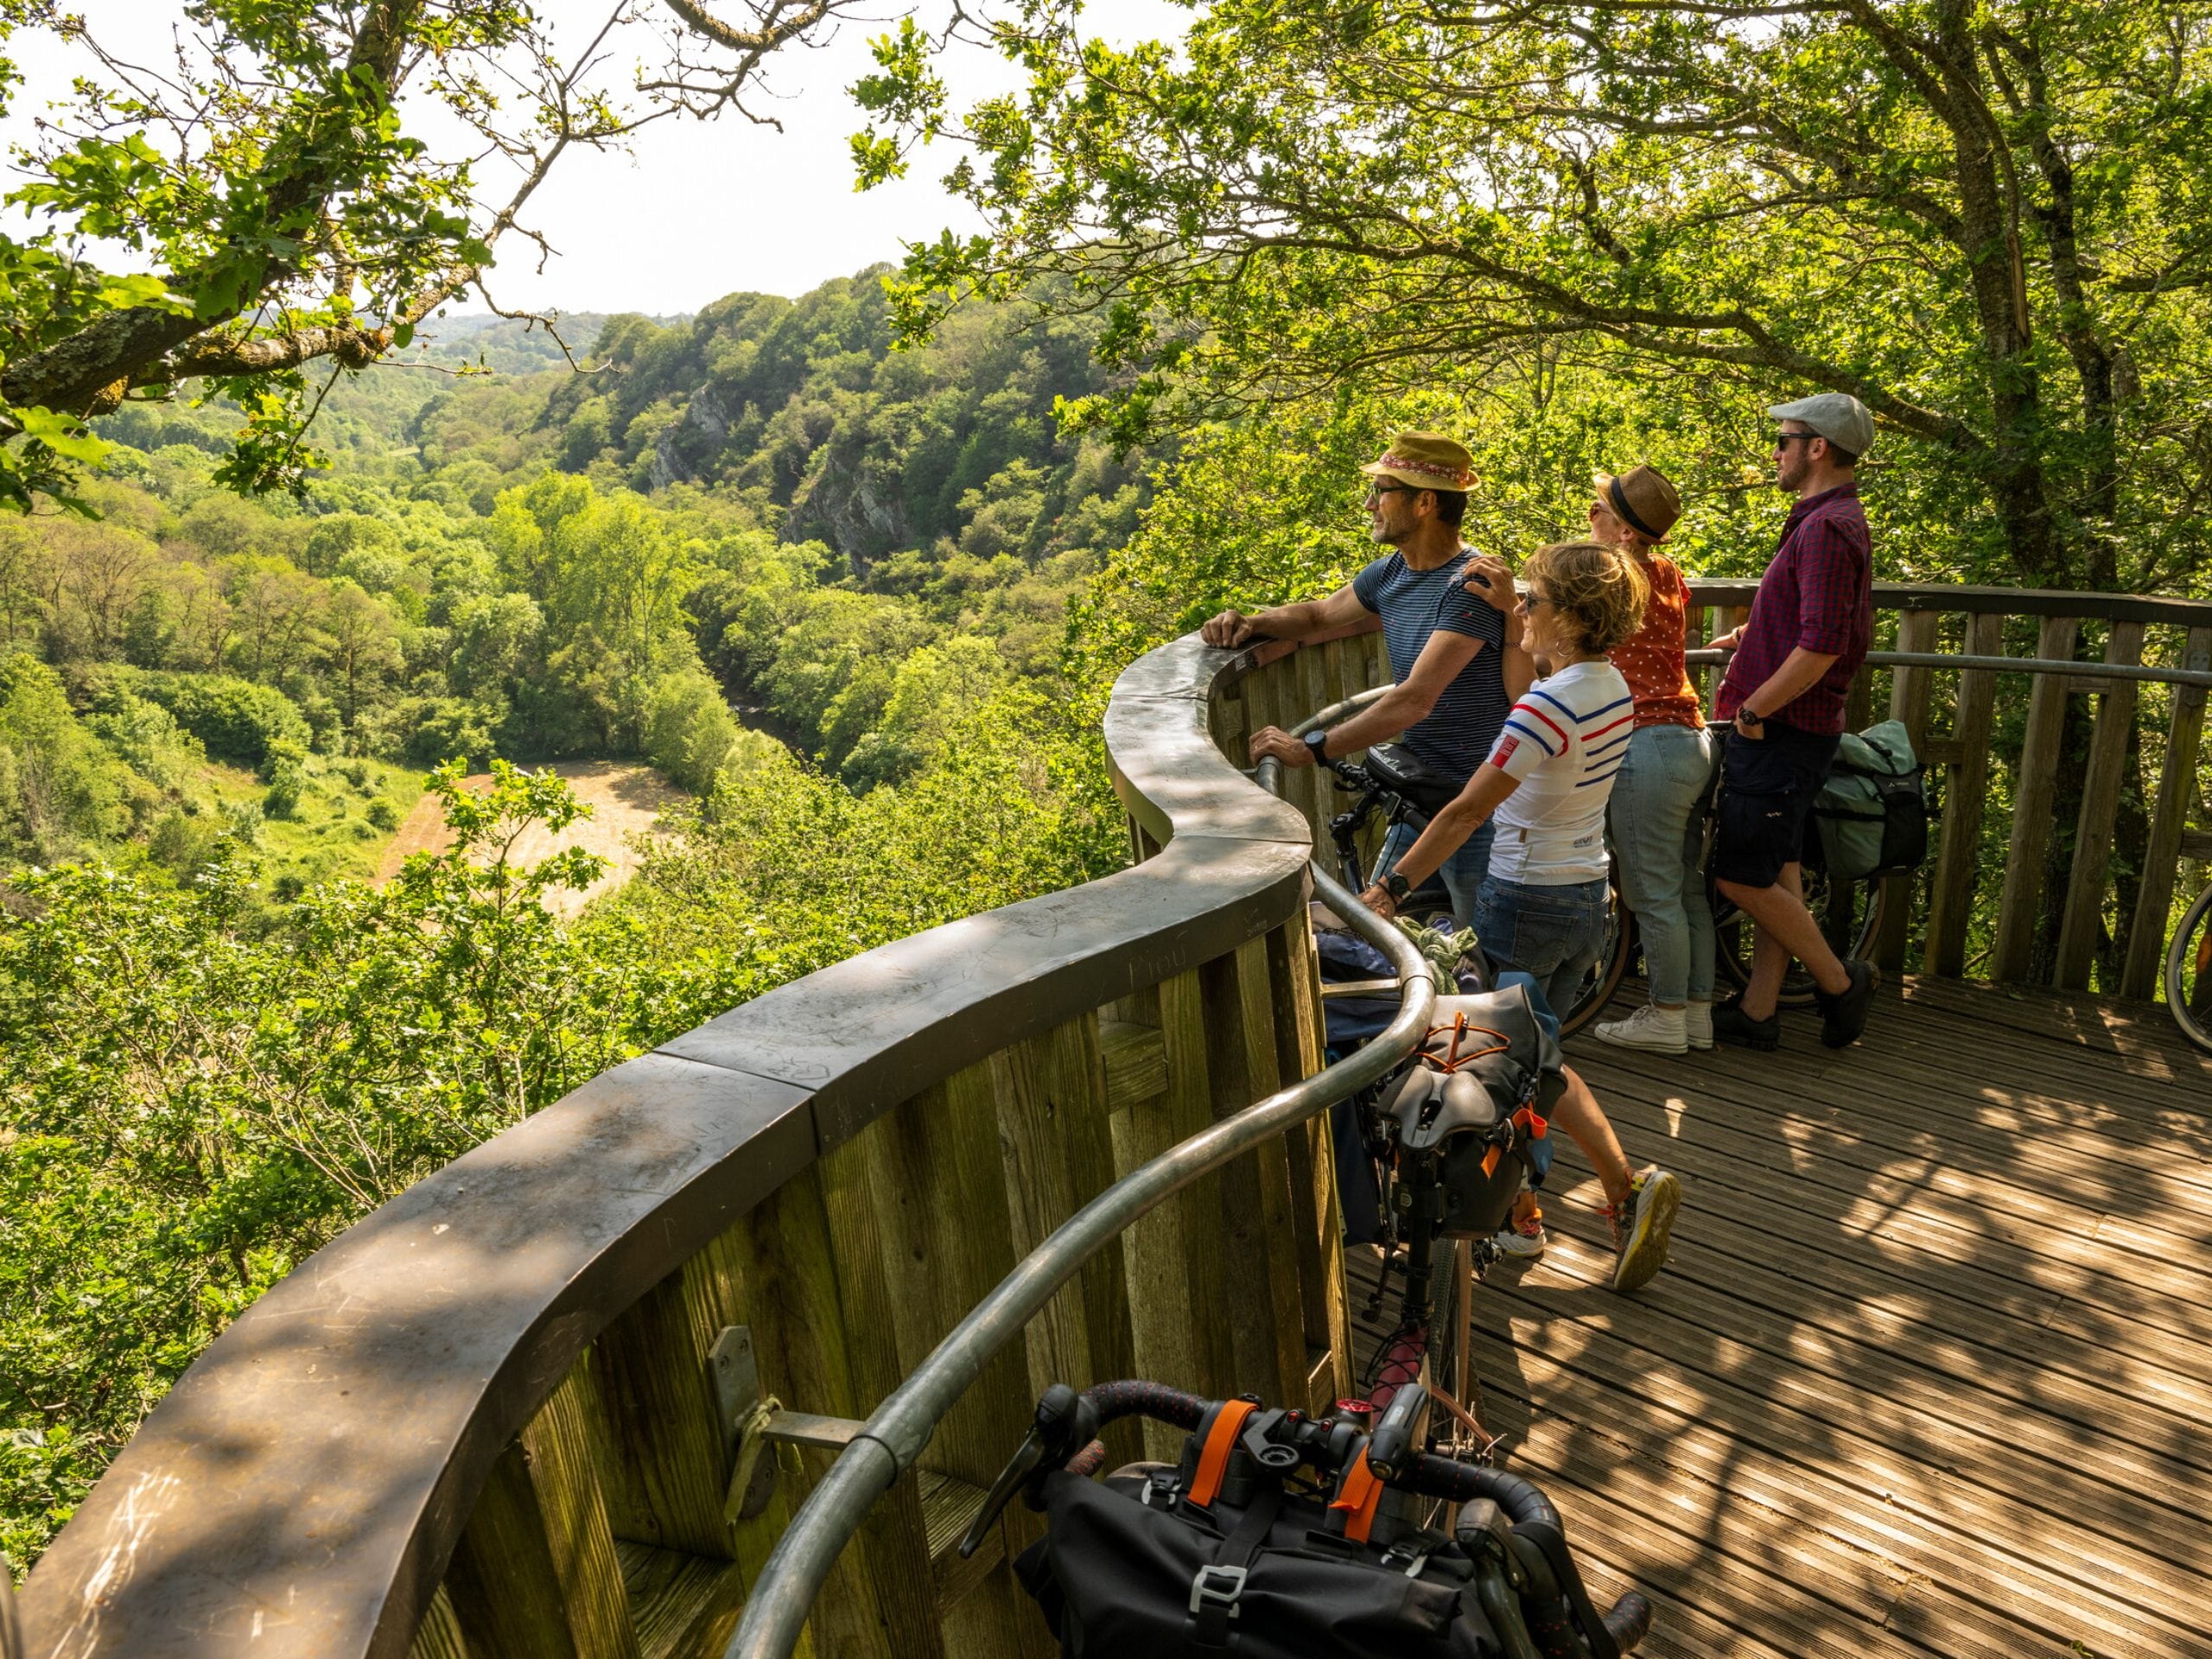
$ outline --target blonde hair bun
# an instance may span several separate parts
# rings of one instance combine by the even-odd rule
[[[1537,550],[1521,573],[1523,583],[1541,583],[1554,607],[1580,637],[1583,650],[1594,656],[1611,652],[1635,633],[1642,624],[1649,592],[1649,582],[1635,560],[1619,550],[1594,541],[1550,543]]]

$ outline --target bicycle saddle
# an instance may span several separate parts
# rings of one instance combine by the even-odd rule
[[[1433,817],[1459,795],[1459,786],[1433,767],[1408,753],[1402,745],[1387,743],[1374,746],[1366,751],[1363,766],[1370,779],[1379,785],[1403,798],[1426,817]]]

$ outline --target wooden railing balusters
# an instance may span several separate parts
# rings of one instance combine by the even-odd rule
[[[639,1659],[614,1544],[594,1464],[581,1379],[573,1372],[497,1460],[455,1552],[445,1579],[456,1626],[472,1659]]]
[[[1977,884],[1980,844],[1990,769],[1997,674],[1990,670],[1967,670],[1959,673],[1953,740],[1955,757],[1945,763],[1941,825],[1923,944],[1925,971],[1954,978],[1963,972],[1973,895]],[[1996,656],[2001,645],[2005,618],[1997,613],[1969,615],[1964,635],[1965,655]]]
[[[2137,701],[2138,682],[2120,677],[2102,689],[2092,738],[2052,982],[2059,988],[2087,988],[2098,941],[2108,885],[2107,872],[2127,751],[2127,738]],[[2137,665],[2142,658],[2145,633],[2143,623],[2122,620],[2110,624],[2103,658],[2107,664]]]
[[[2000,983],[2028,978],[2044,882],[2044,862],[2050,836],[2069,684],[2057,675],[2034,677],[2022,750],[2013,770],[2012,830],[1991,974]],[[2039,625],[2037,656],[2047,659],[2071,658],[2079,632],[2078,619],[2056,615],[2044,617]]]
[[[2165,750],[2146,841],[2145,864],[2119,989],[2123,997],[2149,997],[2158,982],[2166,946],[2166,934],[2174,893],[2175,866],[2195,789],[2196,770],[2204,725],[2208,693],[2202,686],[2173,686]],[[2181,667],[2212,671],[2212,626],[2189,630],[2183,643]]]

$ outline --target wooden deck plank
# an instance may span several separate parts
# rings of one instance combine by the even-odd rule
[[[1685,1182],[1674,1262],[1637,1297],[1611,1297],[1596,1184],[1571,1147],[1560,1156],[1545,1203],[1553,1245],[1541,1264],[1502,1266],[1476,1296],[1485,1421],[1510,1435],[1507,1466],[1537,1480],[1560,1505],[1600,1601],[1633,1582],[1660,1606],[1652,1655],[1958,1655],[1963,1659],[2212,1655],[2212,1440],[2200,1427],[2212,1414],[2212,1066],[2143,1005],[1915,981],[1884,995],[1866,1041],[1840,1053],[1819,1048],[1809,1020],[1792,1020],[1782,1052],[1653,1057],[1580,1040],[1568,1046],[1637,1161],[1660,1160]],[[1364,1359],[1392,1319],[1362,1319],[1372,1257],[1355,1252],[1352,1306]]]

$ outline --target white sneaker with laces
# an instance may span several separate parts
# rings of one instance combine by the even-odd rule
[[[1689,1049],[1701,1051],[1711,1050],[1714,1045],[1711,1002],[1690,1001],[1685,1010],[1687,1042]]]
[[[1637,1009],[1625,1020],[1596,1026],[1592,1034],[1600,1040],[1617,1046],[1669,1054],[1683,1054],[1689,1048],[1684,1009],[1664,1009],[1649,1004]]]

